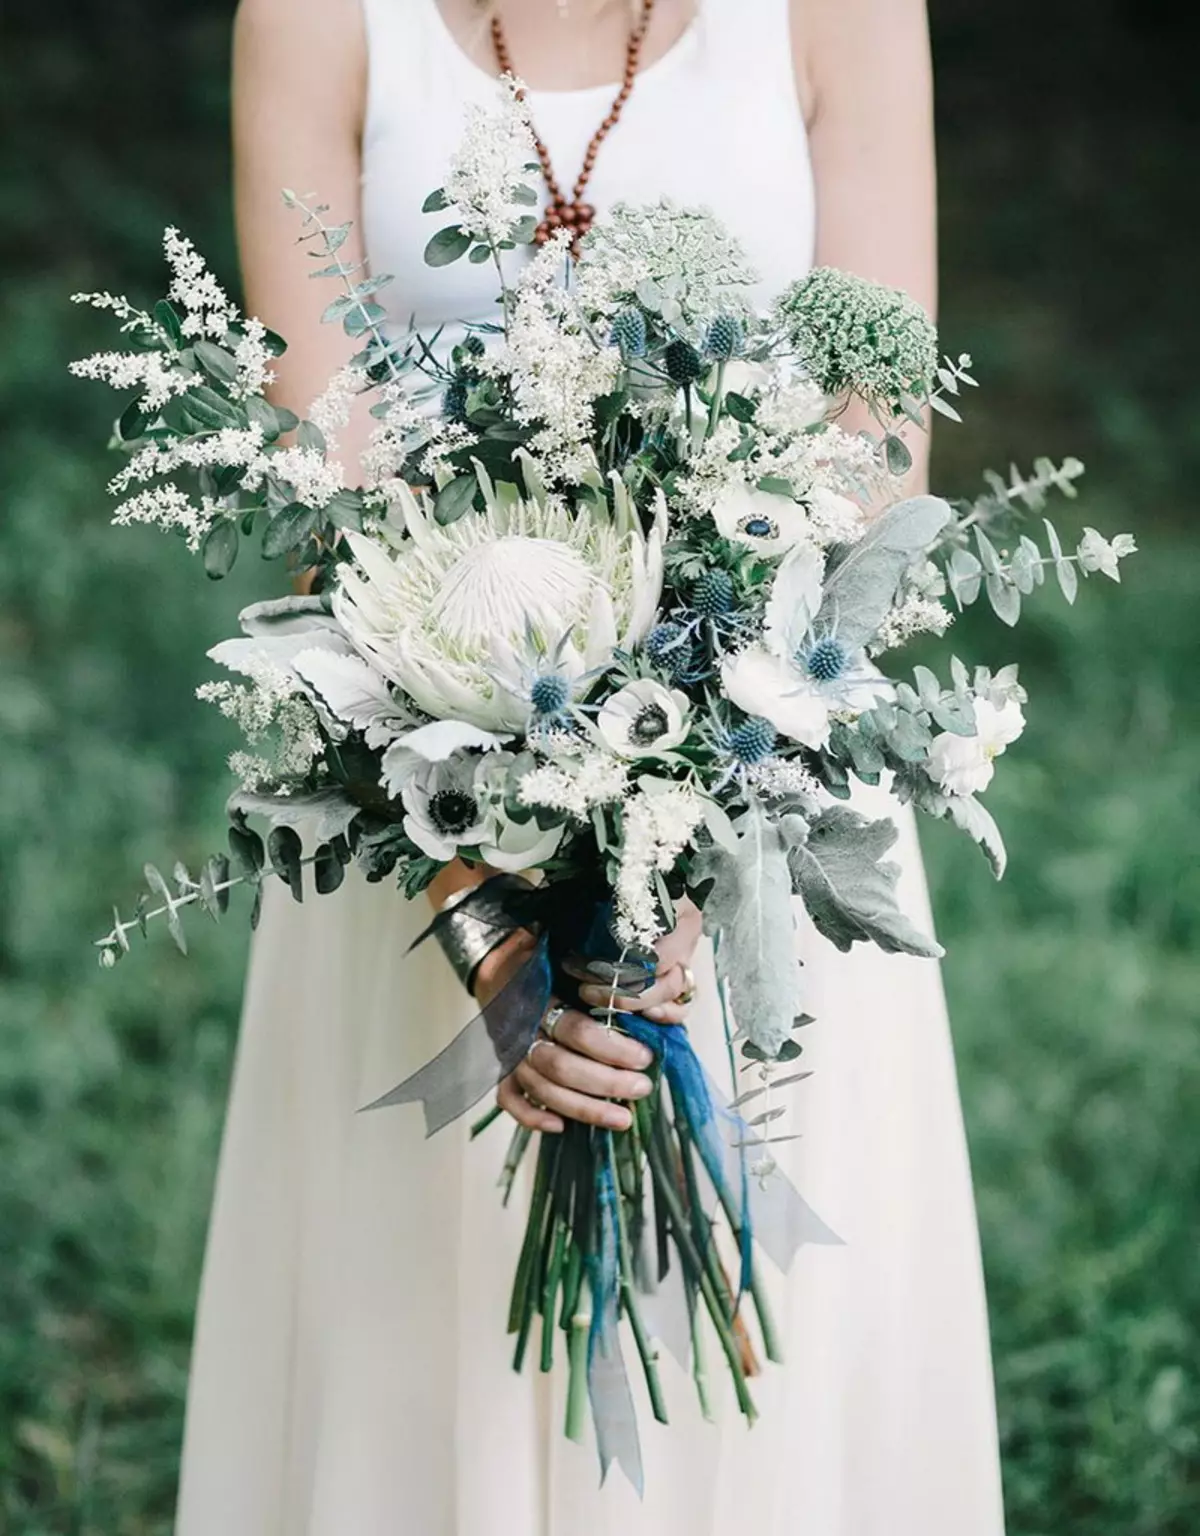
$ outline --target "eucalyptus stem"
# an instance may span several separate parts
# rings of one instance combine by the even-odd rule
[[[187,891],[157,907],[146,910],[136,917],[127,921],[118,918],[109,934],[93,942],[101,952],[101,961],[106,964],[104,956],[129,950],[128,937],[134,930],[144,931],[144,925],[156,918],[170,914],[200,901],[206,893],[199,884],[194,883]],[[273,864],[267,864],[252,874],[243,872],[226,880],[212,883],[211,894],[215,896],[244,884],[260,885],[267,875],[275,875],[287,882],[286,872]],[[298,862],[301,867],[314,864],[319,853],[301,856]]]
[[[330,229],[324,222],[315,206],[311,208],[293,193],[284,196],[305,215],[306,222],[314,224],[325,243],[327,256],[331,257],[337,268],[338,275],[348,296],[352,298],[364,324],[364,333],[369,335],[383,354],[393,381],[399,380],[402,375],[395,363],[391,345],[380,329],[378,323],[370,317],[365,308],[362,297],[355,292],[355,286],[351,281],[355,271],[343,262],[336,246],[330,250]]]

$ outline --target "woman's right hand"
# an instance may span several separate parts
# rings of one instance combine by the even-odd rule
[[[497,1103],[528,1129],[552,1133],[562,1132],[565,1118],[611,1130],[627,1130],[633,1121],[630,1111],[623,1103],[609,1101],[645,1098],[653,1089],[646,1071],[654,1057],[647,1047],[616,1030],[604,1027],[579,1011],[567,1010],[555,1025],[553,1041],[539,1032],[523,1062],[498,1086]],[[475,984],[476,996],[484,1005],[494,997],[531,953],[535,942],[527,932],[520,931],[491,953],[481,965]]]

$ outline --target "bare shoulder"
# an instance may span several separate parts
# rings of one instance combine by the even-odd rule
[[[294,100],[297,90],[305,92],[307,109],[326,116],[360,112],[366,79],[366,40],[362,0],[239,0],[234,22],[234,54],[235,82],[239,88],[270,90],[282,87]]]
[[[928,76],[928,21],[926,0],[789,0],[796,78],[809,125],[830,102],[868,98],[871,91],[896,83],[910,88],[924,84]]]

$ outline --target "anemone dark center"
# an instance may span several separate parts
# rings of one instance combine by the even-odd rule
[[[771,519],[757,515],[748,517],[742,520],[741,531],[750,537],[763,539],[778,537],[779,531],[778,527]]]
[[[430,818],[437,830],[444,834],[454,834],[463,832],[473,825],[477,817],[478,808],[474,797],[460,790],[450,789],[435,792],[429,799]]]
[[[669,724],[666,712],[660,705],[650,704],[643,707],[631,722],[629,729],[629,739],[632,744],[642,746],[655,744],[666,732]]]

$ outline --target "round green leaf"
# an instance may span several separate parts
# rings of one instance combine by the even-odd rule
[[[236,520],[222,520],[212,526],[204,539],[201,550],[205,571],[210,579],[219,580],[229,573],[235,562],[239,545],[239,534]]]
[[[444,227],[436,233],[427,244],[424,253],[424,260],[429,266],[438,267],[450,264],[466,254],[472,242],[470,235],[466,233],[457,225]]]

